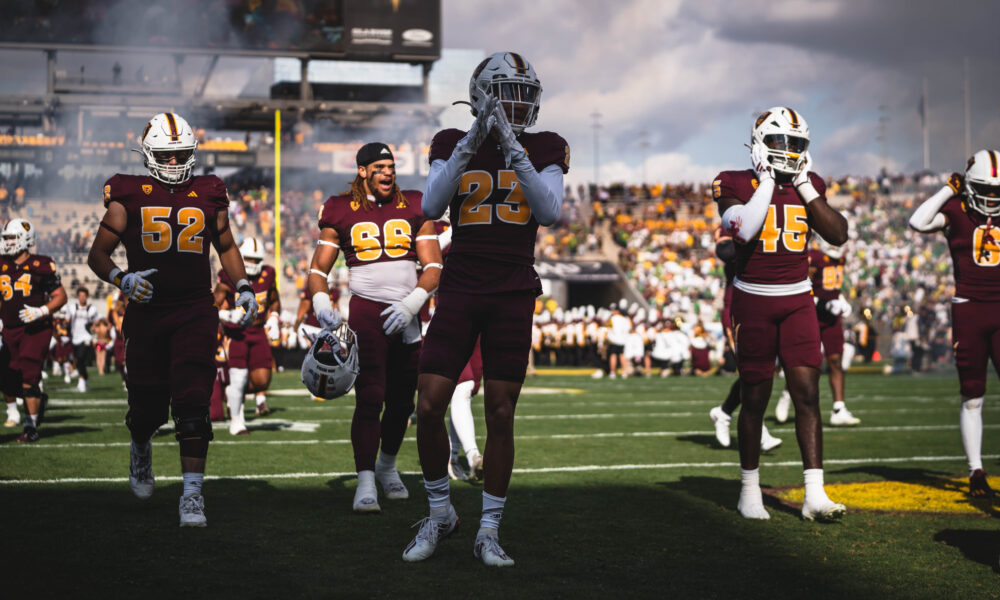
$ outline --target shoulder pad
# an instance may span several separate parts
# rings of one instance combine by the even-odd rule
[[[557,133],[546,131],[536,133],[522,134],[525,149],[533,165],[539,171],[550,165],[558,165],[564,174],[568,172],[570,161],[570,147],[564,138]]]
[[[466,134],[466,132],[452,128],[439,131],[432,140],[429,153],[429,164],[439,159],[444,160],[449,159],[456,145]]]
[[[102,191],[103,200],[103,204],[106,209],[112,201],[116,201],[126,204],[130,197],[142,187],[148,187],[149,191],[147,194],[152,191],[152,180],[145,176],[140,176],[116,174],[106,181]],[[149,182],[144,185],[140,181],[149,179]]]
[[[757,187],[758,183],[752,171],[750,169],[741,171],[724,171],[718,174],[713,181],[713,198],[717,201],[722,198],[734,198],[742,202],[748,201]]]

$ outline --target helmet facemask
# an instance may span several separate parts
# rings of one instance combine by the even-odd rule
[[[809,145],[809,139],[801,137],[781,134],[770,134],[764,136],[763,140],[768,152],[768,160],[776,171],[788,174],[798,174],[802,169],[805,162],[805,154]]]
[[[11,219],[4,227],[0,236],[0,254],[6,256],[15,257],[26,251],[35,244],[35,234],[32,225],[26,219]]]
[[[993,150],[979,150],[968,160],[965,177],[964,192],[970,207],[988,217],[994,217],[1000,215],[1000,163],[1000,152]]]
[[[192,175],[195,162],[195,153],[197,142],[190,126],[184,119],[171,113],[162,113],[153,117],[146,126],[140,138],[141,153],[144,157],[144,163],[153,178],[168,185],[178,185],[187,181]]]
[[[519,135],[528,127],[533,126],[538,116],[542,87],[532,66],[518,54],[510,52],[498,52],[483,60],[473,73],[469,87],[471,104],[474,108],[480,104],[482,94],[487,92],[497,98],[515,134]]]
[[[760,115],[756,120],[751,132],[751,144],[762,144],[767,148],[768,162],[778,174],[796,175],[804,169],[810,138],[809,127],[805,120],[793,109],[785,107],[773,107]]]

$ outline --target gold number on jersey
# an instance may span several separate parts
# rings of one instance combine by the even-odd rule
[[[192,207],[184,207],[177,212],[178,224],[185,226],[178,236],[178,251],[201,254],[204,248],[203,243],[204,237],[200,235],[203,231],[205,227],[205,215],[201,209]]]
[[[525,197],[514,171],[510,170],[505,170],[498,173],[499,182],[498,188],[510,190],[504,200],[496,205],[497,217],[503,222],[520,225],[526,224],[531,219],[531,213]]]
[[[458,194],[468,194],[462,203],[457,226],[492,224],[494,206],[485,204],[494,191],[494,182],[490,173],[483,171],[470,171],[463,174],[459,185]],[[506,223],[520,225],[527,224],[531,218],[531,213],[522,189],[513,170],[500,170],[498,174],[497,189],[508,190],[504,198],[495,205],[496,215],[499,220]]]
[[[972,247],[974,261],[978,266],[992,267],[1000,264],[1000,230],[996,227],[988,227],[985,225],[981,225],[974,230]]]
[[[14,291],[20,291],[25,297],[30,295],[32,291],[31,276],[27,273],[23,273],[11,286],[11,277],[7,275],[0,276],[0,294],[5,301],[10,300],[13,296]]]
[[[778,228],[777,223],[776,206],[770,205],[759,237],[763,244],[763,251],[770,253],[777,252],[779,240],[789,252],[804,252],[809,227],[807,221],[807,213],[804,205],[789,204],[783,206],[784,214],[784,230]]]
[[[375,222],[363,222],[355,224],[351,229],[351,241],[358,259],[362,261],[373,261],[381,257],[383,249],[378,239],[381,232],[384,238],[386,255],[391,258],[399,258],[405,256],[410,250],[412,246],[412,231],[410,223],[403,219],[392,219],[385,222],[382,232]]]
[[[841,264],[840,266],[830,266],[824,267],[822,272],[823,288],[826,290],[838,290],[842,288],[843,282],[843,272],[844,268]]]

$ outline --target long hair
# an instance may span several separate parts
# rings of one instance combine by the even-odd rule
[[[358,203],[366,211],[370,211],[373,207],[364,186],[364,180],[359,173],[352,182],[350,188],[343,193],[345,194],[350,193],[354,202]],[[398,184],[394,183],[392,193],[394,197],[394,201],[404,207],[409,205]]]

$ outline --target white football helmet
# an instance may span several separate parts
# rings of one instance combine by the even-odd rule
[[[497,52],[483,60],[475,69],[470,80],[469,89],[471,103],[474,107],[480,102],[480,93],[488,91],[501,102],[515,135],[520,135],[524,129],[533,125],[537,119],[542,89],[540,82],[532,66],[516,52]]]
[[[262,242],[254,237],[247,237],[240,246],[240,252],[243,258],[245,268],[247,275],[254,277],[258,276],[261,272],[265,256]]]
[[[25,219],[15,218],[7,222],[2,231],[2,245],[0,245],[0,254],[7,256],[17,256],[36,244],[36,231],[30,222]]]
[[[827,241],[814,230],[813,235],[819,250],[825,255],[834,260],[839,260],[843,257],[845,246],[835,246]]]
[[[760,143],[768,148],[768,161],[776,171],[788,174],[798,174],[802,169],[805,162],[805,154],[808,148],[810,139],[809,129],[805,120],[793,109],[785,107],[773,107],[760,115],[756,120],[751,133],[751,144]]]
[[[145,165],[152,177],[168,185],[177,185],[185,182],[191,177],[195,161],[195,151],[197,147],[197,141],[190,125],[180,116],[168,112],[155,115],[147,124],[139,138],[139,142]],[[168,164],[173,157],[177,160],[175,164]]]
[[[977,152],[968,160],[964,184],[966,197],[970,207],[988,217],[1000,215],[1000,165],[1000,151],[985,149]]]
[[[352,388],[359,371],[358,352],[355,332],[345,323],[332,332],[320,332],[307,353],[301,367],[301,378],[306,387],[314,396],[326,399],[333,399],[345,394]],[[333,350],[324,335],[331,335],[335,336],[339,346]]]

